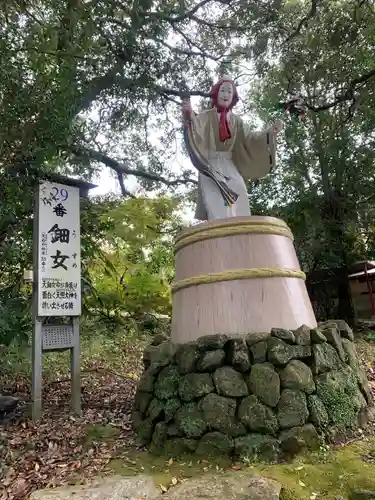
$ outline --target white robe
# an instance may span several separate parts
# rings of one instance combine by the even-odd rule
[[[231,206],[227,205],[218,187],[212,179],[202,174],[199,174],[198,183],[198,194],[201,199],[197,204],[195,218],[202,220],[212,220],[237,216],[250,216],[251,214],[246,185],[244,180],[232,162],[232,151],[222,152],[209,151],[208,158],[211,164],[217,173],[219,178],[224,178],[229,188],[239,195],[237,201]]]
[[[195,217],[200,220],[213,220],[237,216],[247,216],[251,215],[245,179],[258,179],[265,176],[275,164],[275,154],[276,148],[274,131],[270,130],[259,132],[253,132],[249,130],[238,116],[228,112],[228,120],[232,138],[223,143],[219,139],[218,130],[219,114],[213,109],[201,113],[192,117],[192,129],[198,146],[208,159],[211,167],[217,177],[222,178],[230,189],[237,193],[239,199],[231,206],[227,206],[218,187],[212,179],[200,173],[198,181],[198,196]],[[267,133],[269,139],[267,143]]]

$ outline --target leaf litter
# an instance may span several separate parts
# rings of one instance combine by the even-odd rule
[[[139,356],[130,376],[117,374],[98,362],[91,363],[89,369],[82,374],[82,415],[78,417],[69,415],[70,401],[70,384],[68,380],[51,383],[45,382],[43,396],[43,416],[40,422],[33,423],[27,416],[27,404],[30,400],[30,387],[27,380],[21,378],[12,382],[8,392],[19,398],[21,403],[12,416],[0,424],[0,500],[27,500],[32,491],[43,488],[52,488],[72,484],[87,484],[95,475],[112,473],[107,465],[113,459],[131,460],[126,457],[126,450],[138,451],[131,425],[131,410],[138,377],[141,371]],[[357,345],[357,349],[367,373],[371,390],[375,397],[375,367],[374,356],[369,363],[368,352]],[[99,429],[95,436],[89,436],[88,428]],[[309,499],[315,500],[319,494],[314,492]],[[109,428],[116,430],[109,435],[105,430]],[[168,486],[160,485],[161,491],[168,490]],[[178,479],[172,478],[171,485],[175,485]],[[171,458],[167,465],[174,465]],[[237,470],[242,466],[231,466]]]
[[[82,416],[70,416],[70,382],[65,381],[49,384],[44,380],[43,403],[43,416],[39,422],[32,422],[27,415],[30,398],[30,387],[23,381],[13,382],[13,395],[19,398],[21,403],[15,412],[0,424],[0,500],[26,500],[33,490],[45,488],[52,488],[70,484],[87,484],[94,475],[111,473],[107,466],[111,460],[125,457],[126,450],[139,450],[136,445],[131,423],[131,411],[138,377],[128,377],[108,372],[96,362],[88,371],[82,374]],[[137,366],[133,371],[139,375],[141,366]]]

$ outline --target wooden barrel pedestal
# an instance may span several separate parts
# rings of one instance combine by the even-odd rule
[[[268,332],[274,327],[289,329],[296,329],[303,324],[312,328],[316,326],[316,321],[305,284],[305,276],[300,267],[293,244],[293,235],[285,222],[272,217],[253,216],[249,217],[237,217],[198,224],[182,232],[178,237],[175,245],[176,259],[176,279],[173,285],[172,342],[183,343],[193,341],[204,335],[227,334],[243,334],[257,332]]]

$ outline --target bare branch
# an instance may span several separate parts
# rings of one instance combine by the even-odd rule
[[[191,184],[197,184],[196,180],[191,178],[170,180],[156,174],[139,169],[133,169],[101,152],[85,146],[79,145],[69,146],[70,151],[77,156],[86,156],[111,168],[117,173],[139,177],[151,181],[160,182],[169,186],[173,186]]]

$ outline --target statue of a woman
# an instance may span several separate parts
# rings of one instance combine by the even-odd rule
[[[234,82],[229,79],[221,79],[212,89],[211,93],[214,107],[198,114],[193,112],[189,99],[183,101],[184,127],[185,142],[192,162],[199,172],[198,191],[198,199],[195,217],[200,220],[212,220],[236,216],[247,216],[251,215],[245,181],[251,179],[260,179],[270,172],[275,165],[276,137],[282,127],[282,123],[278,121],[270,128],[261,132],[251,132],[240,117],[230,112],[239,99]]]

